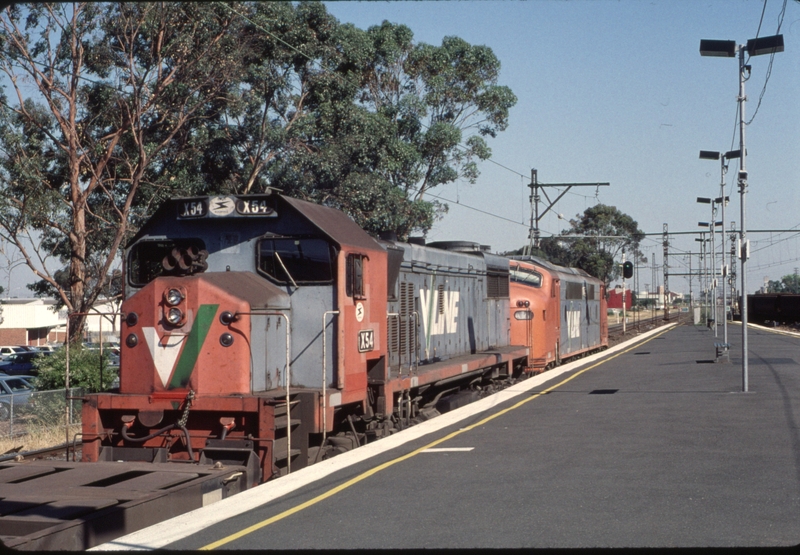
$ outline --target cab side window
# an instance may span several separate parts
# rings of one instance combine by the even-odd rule
[[[367,256],[359,254],[348,254],[346,261],[346,292],[347,296],[357,299],[365,299],[364,276],[364,272]]]

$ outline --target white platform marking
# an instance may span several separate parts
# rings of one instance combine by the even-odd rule
[[[421,453],[430,453],[451,452],[468,452],[474,450],[474,447],[461,447],[459,448],[432,448],[426,449]]]

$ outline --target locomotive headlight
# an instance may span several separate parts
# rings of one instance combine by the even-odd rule
[[[173,307],[168,310],[166,316],[167,321],[172,325],[176,326],[180,324],[183,318],[183,314],[181,310],[177,308]]]
[[[165,292],[165,299],[168,305],[173,306],[177,306],[184,298],[184,296],[180,290],[175,288],[171,288]]]
[[[514,318],[517,320],[533,320],[533,312],[529,310],[518,310],[514,312]]]

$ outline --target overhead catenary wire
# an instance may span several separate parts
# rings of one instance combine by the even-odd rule
[[[305,58],[323,72],[330,72],[326,68],[322,67],[320,63],[301,49],[289,43],[273,33],[268,29],[245,14],[225,3],[217,2],[217,4],[239,17],[297,54]],[[108,82],[99,81],[84,74],[76,76],[78,80],[95,85],[100,85],[119,92],[124,92],[124,87]],[[483,161],[494,165],[506,171],[519,176],[523,179],[528,178],[527,174],[516,170],[490,157]],[[53,65],[46,65],[30,58],[29,62],[46,70],[63,75],[65,75],[66,71]],[[456,200],[455,204],[483,213],[488,216],[502,220],[509,220],[500,215],[463,204]],[[565,193],[582,198],[586,201],[593,199],[599,202],[599,191],[596,191],[594,196],[584,195],[570,190]],[[453,201],[426,191],[432,197],[449,202]],[[20,64],[8,62],[11,66],[15,66],[22,70],[27,71],[26,67]],[[1,103],[13,111],[14,107],[0,99]],[[466,146],[458,143],[457,147],[463,150],[468,150]],[[297,85],[293,83],[289,85],[298,92]],[[429,129],[427,124],[420,122],[424,128]],[[560,187],[552,187],[561,192]]]

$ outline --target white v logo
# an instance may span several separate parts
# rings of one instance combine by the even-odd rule
[[[163,387],[166,387],[174,368],[179,354],[181,350],[181,344],[185,336],[179,335],[170,335],[166,336],[162,339],[159,338],[154,327],[143,327],[143,334],[151,355],[158,374],[161,379]]]

